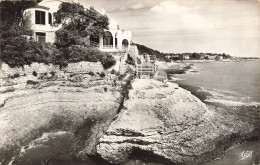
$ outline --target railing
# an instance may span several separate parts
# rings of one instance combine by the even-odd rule
[[[103,49],[113,49],[113,45],[103,45]]]
[[[156,69],[154,64],[147,63],[149,64],[137,64],[136,69],[137,76],[140,78],[144,76],[148,76],[150,78],[153,74],[154,76],[155,70]]]
[[[99,47],[99,43],[92,41],[90,41],[90,45],[95,47]]]

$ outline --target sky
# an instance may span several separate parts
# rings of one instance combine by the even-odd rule
[[[97,11],[105,10],[106,15],[117,22],[121,29],[133,31],[133,42],[145,45],[151,48],[167,53],[201,52],[214,53],[226,53],[233,56],[254,57],[260,57],[260,0],[74,0],[74,2],[78,2],[86,7],[94,6]],[[60,1],[44,0],[40,5],[48,6],[53,10],[57,10]],[[71,0],[62,0],[65,1],[73,1]]]

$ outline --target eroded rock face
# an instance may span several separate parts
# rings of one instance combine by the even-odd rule
[[[252,130],[252,126],[248,124],[241,125],[237,124],[228,127],[224,120],[232,122],[233,120],[232,116],[224,117],[210,109],[196,97],[192,95],[189,91],[179,88],[177,84],[171,83],[166,84],[155,80],[142,80],[136,79],[133,84],[133,88],[129,93],[129,98],[125,103],[125,109],[122,110],[118,117],[110,126],[105,135],[101,138],[97,147],[97,151],[104,159],[114,163],[124,163],[129,156],[140,157],[144,156],[150,158],[157,158],[166,162],[182,164],[191,163],[195,164],[200,162],[212,160],[223,153],[226,147],[223,143],[227,142],[231,134],[236,133],[240,134],[242,132],[245,134]]]
[[[95,148],[96,143],[99,138],[108,127],[116,115],[122,99],[120,92],[120,82],[115,86],[111,77],[101,78],[98,76],[81,75],[81,81],[69,81],[71,80],[54,81],[36,80],[40,82],[33,84],[25,84],[28,78],[22,77],[19,79],[11,80],[16,83],[1,86],[2,91],[1,95],[0,120],[0,153],[1,157],[0,162],[5,163],[9,161],[11,157],[19,155],[21,147],[26,146],[33,140],[42,136],[43,133],[51,132],[66,131],[71,132],[73,139],[68,154],[72,154],[83,159],[87,155],[92,153]],[[29,164],[22,161],[17,161],[21,164]],[[13,90],[6,91],[5,88],[12,88]]]

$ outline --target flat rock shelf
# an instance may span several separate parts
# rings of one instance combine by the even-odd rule
[[[224,155],[225,150],[233,144],[242,141],[247,138],[253,136],[255,129],[253,125],[241,121],[237,121],[235,116],[225,114],[225,116],[211,108],[208,108],[203,102],[186,90],[173,83],[165,83],[154,80],[145,80],[135,79],[132,85],[133,89],[129,93],[129,99],[125,101],[125,108],[122,109],[118,117],[110,126],[106,132],[99,141],[97,147],[97,151],[103,159],[116,164],[125,162],[129,157],[134,159],[145,160],[149,159],[163,162],[167,164],[198,164],[209,161]]]

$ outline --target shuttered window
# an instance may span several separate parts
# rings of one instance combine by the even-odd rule
[[[37,24],[41,24],[45,25],[45,12],[36,10],[35,13],[35,23]]]

